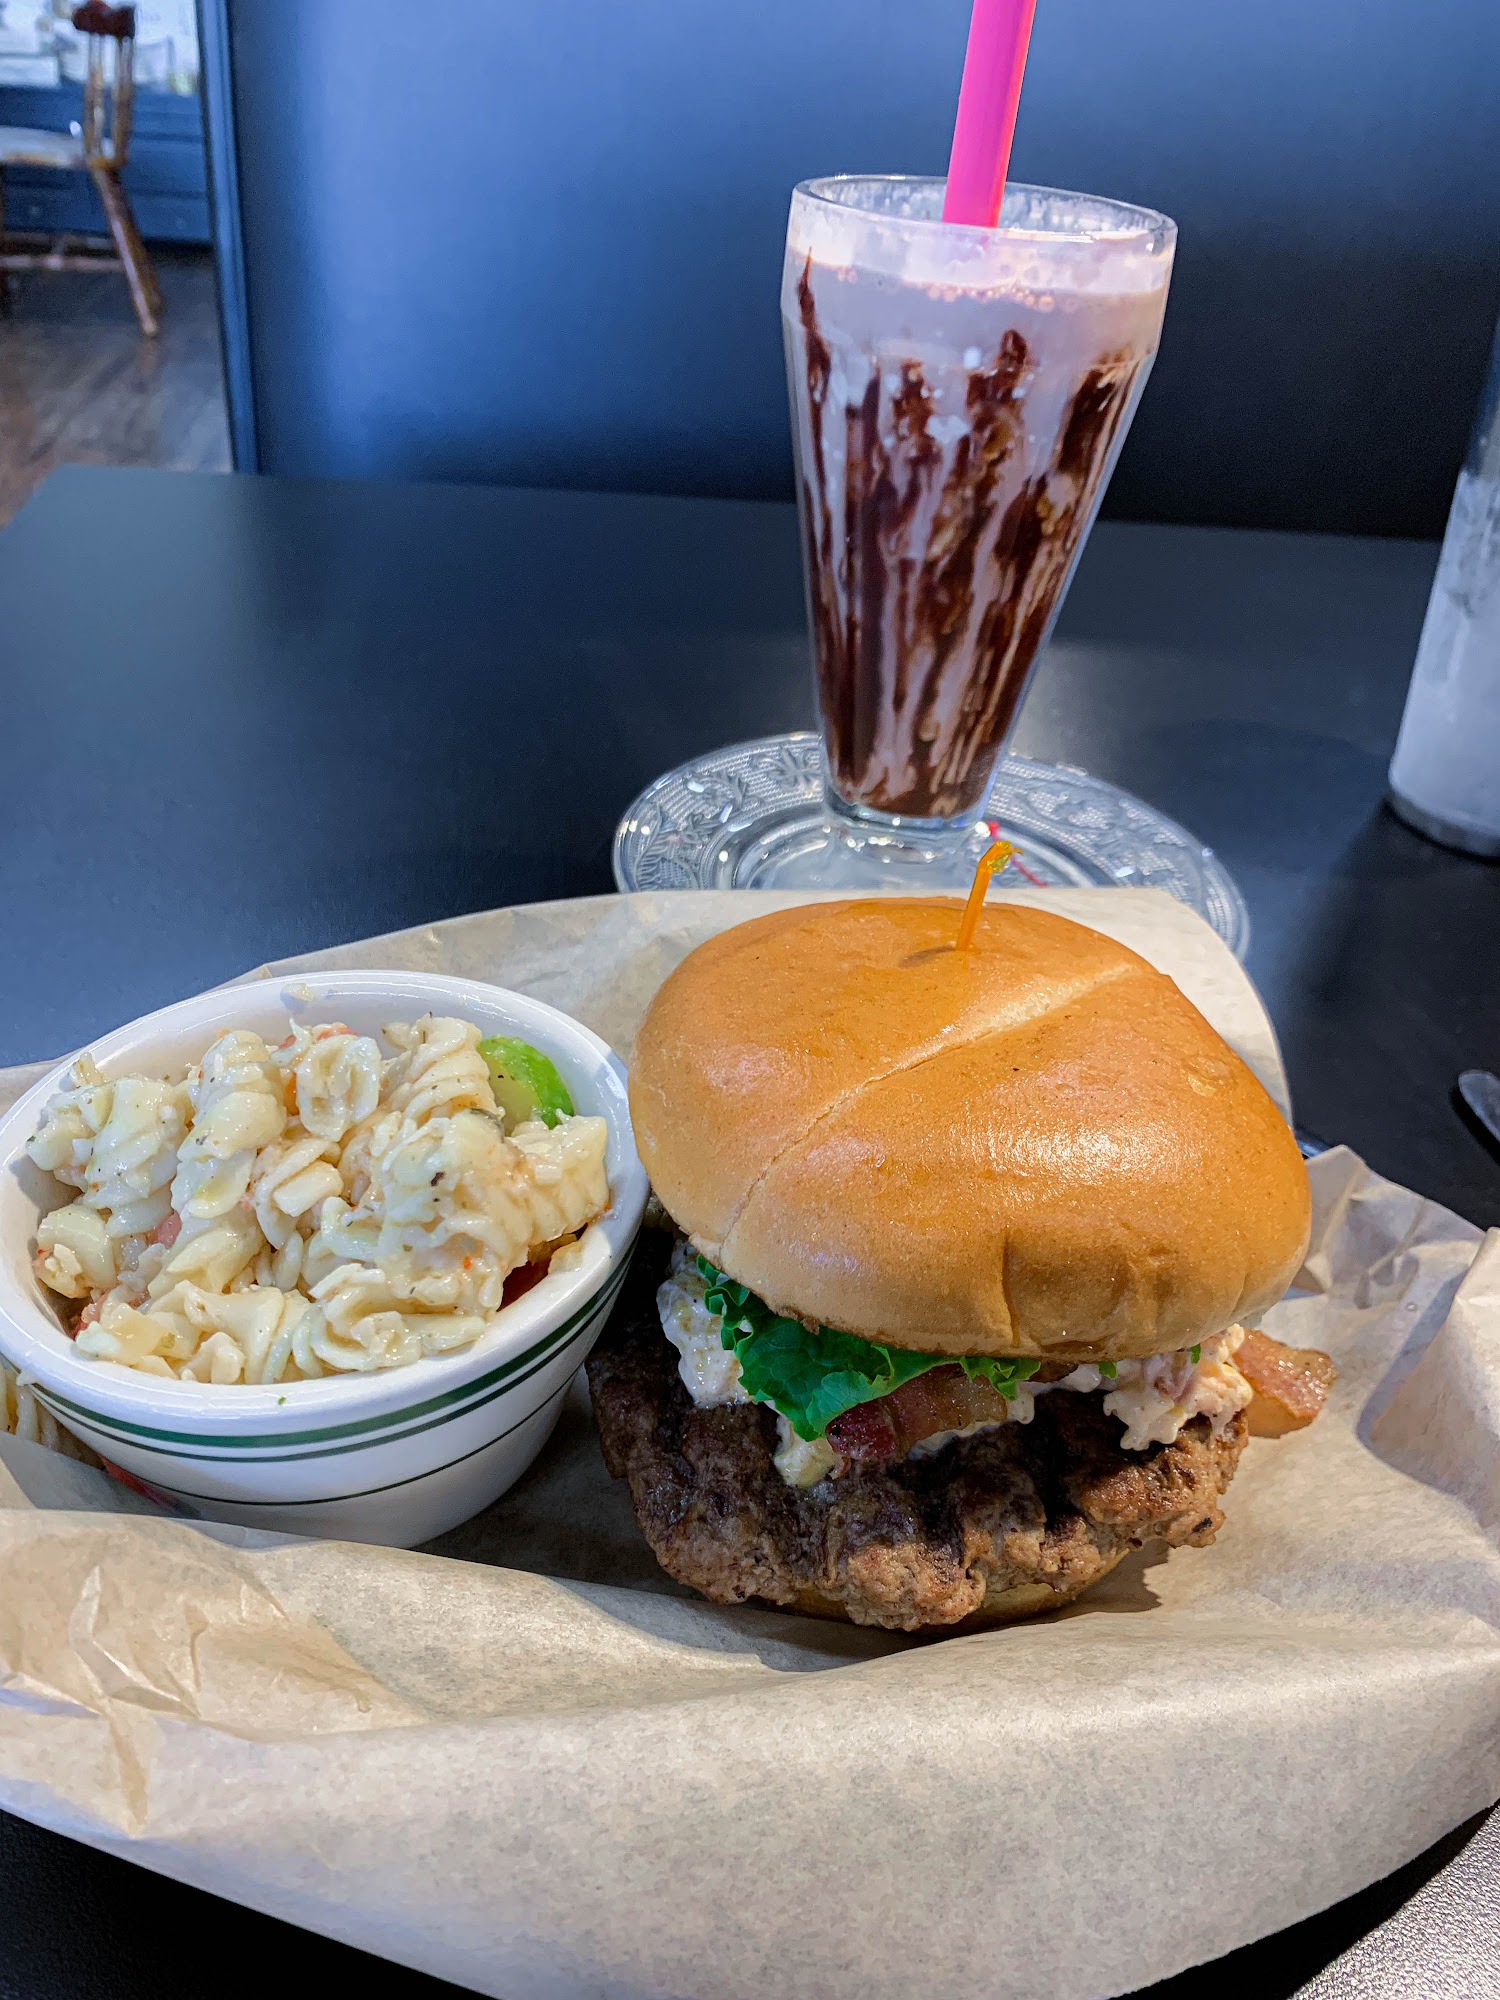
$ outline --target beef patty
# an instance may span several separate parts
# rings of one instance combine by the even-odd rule
[[[1157,1539],[1171,1546],[1209,1544],[1224,1519],[1217,1503],[1235,1469],[1248,1432],[1242,1414],[1217,1438],[1203,1416],[1189,1422],[1172,1444],[1129,1453],[1120,1448],[1121,1424],[1103,1411],[1101,1396],[1062,1391],[1039,1396],[1031,1423],[1010,1423],[885,1467],[856,1467],[805,1490],[787,1486],[775,1468],[776,1418],[763,1404],[696,1409],[678,1375],[676,1351],[661,1330],[654,1299],[666,1257],[662,1237],[647,1231],[616,1315],[586,1366],[607,1469],[628,1481],[637,1519],[667,1574],[721,1603],[751,1599],[896,1629],[1001,1621],[1058,1607],[1098,1580],[1129,1550]]]

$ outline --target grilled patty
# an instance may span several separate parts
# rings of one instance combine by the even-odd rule
[[[1159,1539],[1170,1546],[1211,1543],[1223,1517],[1218,1504],[1248,1435],[1242,1415],[1218,1438],[1204,1417],[1192,1419],[1172,1444],[1132,1453],[1120,1448],[1121,1426],[1093,1395],[1059,1392],[1039,1396],[1031,1424],[1011,1423],[885,1467],[858,1466],[806,1490],[787,1486],[774,1466],[776,1416],[761,1404],[696,1409],[677,1373],[677,1354],[661,1330],[654,1299],[669,1245],[648,1231],[617,1312],[586,1366],[608,1470],[627,1480],[641,1530],[667,1574],[721,1603],[752,1599],[901,1630],[1031,1614],[1065,1603],[1102,1576],[1129,1550]]]

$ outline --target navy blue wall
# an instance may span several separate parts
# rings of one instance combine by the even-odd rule
[[[267,470],[769,495],[790,492],[777,296],[787,192],[797,177],[848,169],[941,171],[961,61],[968,0],[507,0],[431,10],[419,45],[407,39],[416,10],[391,0],[204,0],[208,15],[227,3],[258,459]],[[1135,516],[1399,533],[1440,531],[1500,299],[1500,0],[1041,0],[1013,167],[1016,176],[1143,200],[1178,218],[1182,243],[1163,352],[1112,493],[1111,511]]]

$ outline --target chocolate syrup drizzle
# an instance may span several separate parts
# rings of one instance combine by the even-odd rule
[[[911,526],[937,478],[943,454],[929,432],[934,404],[919,361],[903,361],[887,424],[881,425],[881,370],[875,369],[859,403],[846,405],[843,517],[836,536],[825,451],[832,355],[818,323],[809,256],[796,290],[806,358],[812,465],[803,469],[802,511],[814,644],[829,758],[840,794],[879,811],[918,817],[952,816],[979,804],[1089,520],[1142,359],[1125,353],[1103,357],[1087,374],[1073,396],[1046,469],[1025,483],[1004,511],[990,556],[976,577],[980,549],[991,535],[1003,467],[1024,438],[1021,397],[1035,364],[1022,334],[1007,330],[992,360],[969,372],[965,401],[971,429],[958,440],[932,514],[925,550],[911,548]],[[945,721],[938,709],[943,678],[970,629],[977,601],[981,608],[957,715]],[[873,766],[881,723],[893,709],[904,743],[905,781]]]

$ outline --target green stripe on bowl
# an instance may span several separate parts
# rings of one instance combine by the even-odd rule
[[[404,1438],[419,1438],[425,1430],[440,1430],[510,1393],[588,1337],[588,1326],[576,1326],[564,1341],[561,1328],[544,1353],[537,1347],[529,1351],[537,1360],[524,1374],[514,1374],[473,1400],[402,1430],[384,1430],[375,1438],[354,1438],[350,1444],[326,1444],[301,1452],[257,1452],[253,1459],[231,1452],[200,1452],[166,1444],[146,1444],[142,1438],[127,1439],[131,1452],[151,1452],[163,1458],[186,1460],[195,1466],[297,1466],[309,1458],[344,1458],[348,1452],[371,1452],[389,1444],[400,1444]],[[74,1421],[74,1428],[87,1431],[93,1419],[82,1415]],[[226,1445],[235,1441],[226,1437]]]
[[[158,1449],[179,1446],[214,1447],[216,1456],[231,1457],[243,1452],[296,1445],[320,1445],[362,1436],[371,1444],[390,1441],[382,1434],[436,1413],[462,1414],[457,1404],[474,1405],[506,1390],[522,1368],[529,1374],[572,1336],[591,1317],[614,1302],[627,1274],[631,1256],[628,1251],[598,1290],[565,1321],[524,1352],[469,1383],[423,1401],[383,1415],[297,1432],[250,1433],[232,1437],[166,1430],[101,1414],[37,1383],[32,1392],[64,1422],[77,1421],[130,1444],[151,1440]]]
[[[237,1508],[307,1508],[337,1504],[393,1491],[436,1476],[461,1464],[497,1444],[527,1423],[545,1414],[567,1391],[566,1381],[550,1398],[504,1432],[441,1466],[375,1487],[335,1495],[267,1500],[201,1494],[162,1483],[155,1488],[167,1497],[199,1503],[210,1509],[219,1505]]]

